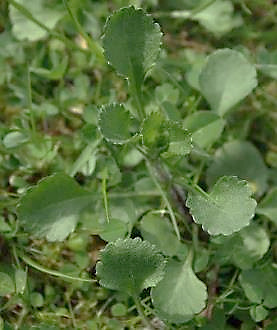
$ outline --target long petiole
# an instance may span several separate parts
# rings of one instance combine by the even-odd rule
[[[151,165],[149,161],[146,160],[146,166],[147,164],[148,171],[153,181],[158,189],[160,193],[169,212],[169,213],[174,229],[179,240],[181,239],[179,230],[176,219],[175,214],[167,196],[166,192],[165,192],[157,179],[155,175],[154,170]]]

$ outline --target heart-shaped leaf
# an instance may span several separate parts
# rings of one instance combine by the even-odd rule
[[[201,92],[207,100],[213,110],[222,116],[227,112],[235,105],[249,94],[257,85],[256,71],[255,66],[248,62],[248,61],[240,52],[229,49],[222,49],[216,51],[209,56],[205,66],[204,66],[199,78]]]
[[[199,280],[194,273],[188,261],[189,257],[188,256],[187,262],[183,263],[173,260],[169,261],[166,267],[164,279],[158,283],[156,287],[151,290],[151,295],[153,304],[159,315],[163,320],[176,323],[182,323],[188,321],[196,314],[200,312],[204,308],[207,297],[207,289],[204,283]]]
[[[26,193],[21,199],[18,208],[18,217],[20,222],[24,227],[26,231],[37,237],[46,237],[48,241],[62,241],[74,230],[77,222],[80,211],[92,201],[92,194],[84,190],[76,183],[74,179],[64,174],[60,173],[46,178],[41,181],[35,186],[26,192]]]
[[[214,186],[209,194],[203,192],[197,191],[189,193],[189,194],[186,204],[189,208],[195,222],[202,225],[203,229],[207,231],[212,235],[219,235],[217,234],[229,235],[239,230],[248,225],[255,213],[256,201],[250,197],[252,192],[246,181],[238,179],[237,177],[230,177],[224,176],[219,179]]]
[[[142,241],[139,237],[134,239],[118,239],[117,241],[109,243],[101,252],[100,260],[97,264],[96,269],[97,274],[100,279],[100,284],[105,287],[110,289],[123,291],[131,295],[138,295],[143,288],[153,287],[161,280],[164,274],[165,258],[156,250],[155,246],[146,241]]]

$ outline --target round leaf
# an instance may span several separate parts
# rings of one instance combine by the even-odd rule
[[[208,57],[208,59],[200,75],[199,80],[201,92],[207,100],[213,110],[222,116],[227,112],[235,105],[249,94],[257,85],[256,71],[255,66],[248,62],[248,60],[239,52],[229,49],[222,49],[216,51]]]
[[[193,272],[188,262],[183,263],[173,260],[168,262],[165,271],[165,275],[161,282],[158,283],[156,287],[151,290],[151,295],[153,304],[159,315],[163,320],[176,323],[182,323],[188,321],[196,314],[200,312],[204,308],[207,297],[207,290],[205,284],[199,280]]]
[[[144,13],[142,9],[135,9],[132,5],[131,7],[123,8],[113,14],[107,21],[104,32],[103,43],[106,58],[115,68],[118,72],[132,80],[136,81],[139,86],[142,82],[144,75],[154,63],[159,53],[161,40],[161,32],[158,24],[153,22],[152,18]]]
[[[24,227],[26,231],[38,237],[45,237],[50,241],[62,241],[74,230],[77,222],[80,211],[91,202],[92,195],[84,190],[76,183],[74,179],[64,174],[56,174],[42,180],[35,186],[26,192],[24,196],[21,199],[18,208],[18,216],[19,220]]]
[[[239,230],[248,225],[255,213],[256,201],[250,197],[252,193],[246,181],[240,180],[236,177],[221,177],[216,183],[209,194],[196,191],[189,194],[186,204],[189,208],[195,222],[201,224],[204,230],[208,231],[212,235],[219,235],[217,234],[229,235]]]
[[[97,274],[100,279],[100,284],[105,287],[110,289],[123,291],[131,295],[136,295],[140,293],[140,291],[146,288],[155,286],[163,277],[165,264],[165,259],[156,249],[153,245],[146,241],[142,241],[139,237],[134,239],[119,239],[116,241],[108,244],[101,252],[100,260],[97,264],[96,269]]]
[[[131,121],[131,116],[129,112],[125,108],[122,104],[111,104],[102,107],[99,116],[99,124],[100,130],[105,139],[109,141],[114,143],[121,144],[128,142],[131,137],[130,131]]]

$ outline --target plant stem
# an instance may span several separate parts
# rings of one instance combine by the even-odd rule
[[[171,205],[169,201],[166,193],[163,189],[161,185],[157,179],[155,175],[154,170],[152,167],[151,163],[147,160],[146,159],[146,163],[148,170],[148,171],[152,179],[159,191],[164,201],[166,206],[168,209],[171,220],[178,239],[179,240],[181,239],[180,236],[179,228],[178,227],[176,218],[173,210]]]
[[[77,30],[86,42],[89,48],[96,56],[101,63],[105,63],[104,59],[103,50],[101,46],[96,42],[85,32],[83,28],[80,24],[76,17],[76,16],[70,7],[68,3],[68,0],[63,0],[64,5],[66,8],[71,18],[74,23]]]
[[[146,316],[144,312],[143,308],[139,299],[137,295],[134,294],[132,297],[135,303],[136,308],[142,320],[147,328],[153,330],[153,328]]]
[[[107,223],[111,222],[110,221],[110,217],[109,212],[108,202],[106,186],[106,178],[105,176],[102,180],[102,193],[104,202],[104,206],[106,215]]]
[[[34,135],[36,131],[35,122],[32,105],[32,92],[31,79],[30,74],[29,65],[27,65],[27,103],[28,109],[30,113],[31,128],[32,130],[33,135]]]
[[[19,255],[19,256],[25,263],[31,267],[44,273],[45,273],[58,277],[65,279],[74,280],[84,282],[96,282],[96,280],[88,279],[84,279],[77,277],[72,276],[53,270],[51,270],[39,264],[27,256],[22,254]]]

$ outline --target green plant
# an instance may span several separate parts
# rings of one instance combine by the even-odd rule
[[[123,326],[116,318],[125,318],[125,326],[136,329],[142,321],[149,328],[155,328],[154,316],[159,319],[160,325],[170,329],[225,328],[231,326],[227,319],[234,316],[249,328],[261,321],[274,322],[274,310],[277,306],[276,295],[276,209],[276,181],[270,179],[270,172],[260,151],[249,137],[251,124],[264,112],[253,113],[246,107],[257,103],[254,92],[258,85],[256,68],[268,74],[265,64],[256,66],[247,51],[225,48],[214,51],[207,57],[200,58],[186,82],[178,80],[178,73],[167,67],[165,54],[161,54],[162,36],[159,24],[141,9],[131,6],[116,10],[106,21],[103,37],[103,50],[78,22],[78,7],[72,10],[74,1],[64,3],[72,26],[65,25],[68,31],[76,29],[84,47],[54,29],[65,14],[61,8],[49,9],[43,0],[36,3],[9,0],[12,31],[19,40],[37,41],[49,35],[54,38],[47,51],[42,47],[41,57],[32,61],[27,70],[27,100],[20,100],[28,108],[23,117],[16,118],[14,128],[1,130],[5,171],[11,173],[8,184],[13,188],[3,196],[3,215],[0,219],[0,230],[14,265],[2,266],[0,274],[1,309],[6,310],[15,303],[23,307],[18,326],[22,326],[27,308],[39,310],[55,299],[54,284],[50,283],[40,293],[34,280],[28,278],[24,265],[70,284],[65,294],[67,308],[61,306],[52,314],[71,319],[74,328],[82,327],[116,329]],[[218,37],[241,22],[232,18],[232,8],[228,15],[226,28],[218,32],[209,18],[224,7],[233,8],[230,1],[211,1],[180,13],[172,12],[171,17],[186,17],[198,21]],[[106,301],[94,317],[79,325],[75,318],[72,305],[75,289],[94,305]],[[61,84],[51,102],[39,101],[42,87],[33,85],[46,79]],[[103,240],[106,245],[100,252],[96,268],[96,277],[92,279],[89,272],[91,257],[89,251],[103,246]],[[98,78],[90,98],[90,80],[84,72],[91,66]],[[45,311],[37,316],[46,327],[58,325]],[[105,319],[105,309],[113,300],[117,301],[111,311],[115,319]],[[66,71],[73,82],[67,90],[62,82]],[[62,110],[63,122],[70,122],[67,129],[54,118]],[[73,48],[75,53],[63,57],[64,50]],[[23,86],[13,86],[19,96]],[[53,125],[51,131],[58,134],[48,134],[48,125]],[[128,317],[135,307],[138,313]],[[43,69],[45,60],[51,66]],[[73,116],[80,111],[81,119]],[[59,263],[60,254],[65,260]],[[110,66],[105,66],[104,57]],[[114,68],[119,78],[112,73]],[[39,127],[46,127],[41,133]],[[267,192],[269,184],[273,189]]]

